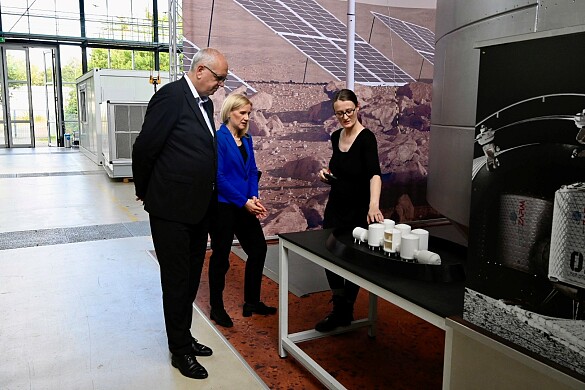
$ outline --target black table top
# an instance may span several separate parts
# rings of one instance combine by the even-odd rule
[[[461,316],[463,312],[464,281],[451,282],[447,283],[418,280],[386,272],[378,266],[374,266],[368,262],[361,262],[333,254],[327,247],[326,243],[334,229],[318,230],[279,234],[280,237],[358,276],[427,310],[442,317]],[[456,244],[431,237],[429,241],[429,249],[440,254],[442,258],[446,257],[462,256]],[[464,257],[461,261],[465,261]]]

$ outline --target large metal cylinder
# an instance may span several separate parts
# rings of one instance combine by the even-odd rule
[[[438,211],[452,221],[463,227],[469,227],[470,199],[471,195],[473,152],[475,132],[480,50],[481,41],[524,35],[528,39],[531,34],[584,24],[585,2],[569,0],[495,0],[491,1],[477,0],[458,1],[454,0],[438,0],[435,31],[436,45],[433,88],[433,96],[427,201]]]

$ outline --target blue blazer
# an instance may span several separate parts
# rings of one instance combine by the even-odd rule
[[[234,204],[238,207],[243,207],[249,198],[254,196],[258,197],[258,171],[255,160],[251,135],[246,134],[241,140],[248,154],[247,162],[244,162],[242,155],[231,133],[225,124],[222,124],[216,135],[218,155],[217,183],[218,197],[219,202]]]

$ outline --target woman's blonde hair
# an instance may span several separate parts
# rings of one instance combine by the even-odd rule
[[[223,102],[220,114],[221,115],[222,123],[227,125],[229,120],[229,116],[232,111],[237,110],[244,106],[248,105],[252,106],[251,102],[245,95],[241,94],[231,94]],[[246,134],[249,128],[249,120],[245,128],[237,135],[241,137]]]

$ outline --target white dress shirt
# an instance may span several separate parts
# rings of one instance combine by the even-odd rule
[[[208,116],[204,106],[202,105],[210,98],[206,97],[200,97],[197,91],[193,85],[191,81],[187,76],[185,73],[184,77],[186,80],[192,92],[198,103],[199,108],[202,113],[203,117],[212,136],[214,136],[215,135],[213,129],[211,125],[210,119]]]

